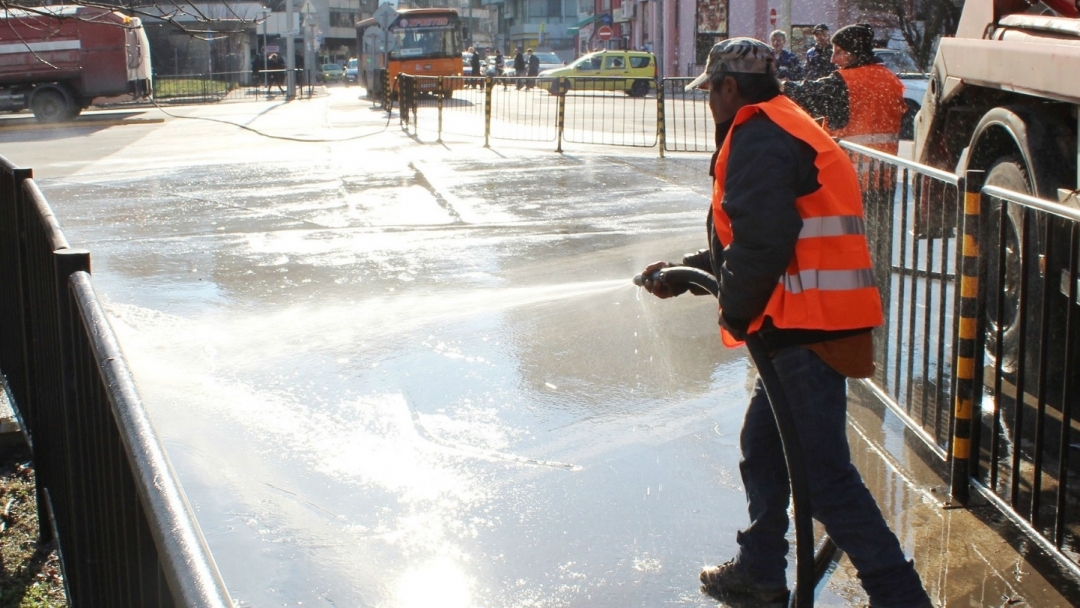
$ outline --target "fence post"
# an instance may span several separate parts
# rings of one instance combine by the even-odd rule
[[[962,231],[959,306],[956,332],[957,336],[957,357],[955,366],[956,386],[953,413],[953,434],[951,438],[950,493],[946,507],[965,507],[969,500],[971,465],[971,447],[973,411],[977,393],[981,395],[981,390],[976,390],[976,348],[979,341],[979,237],[981,202],[982,172],[970,171],[960,179],[964,213]]]
[[[665,158],[666,138],[666,134],[665,102],[664,89],[665,81],[660,79],[657,83],[657,133],[659,148],[659,157]]]
[[[484,147],[489,149],[490,145],[489,145],[491,122],[492,98],[492,93],[494,81],[493,77],[487,76],[486,81],[484,115],[484,121],[485,125],[484,129],[485,135],[484,134],[485,140]]]
[[[389,70],[388,68],[383,70],[383,95],[384,93],[383,103],[388,115],[388,120],[392,112],[392,91]]]
[[[562,143],[564,127],[565,111],[565,100],[568,89],[565,76],[558,79],[558,89],[560,93],[558,97],[557,108],[556,126],[557,132],[557,146],[555,152],[562,153]]]
[[[437,108],[438,116],[437,139],[437,144],[442,142],[441,136],[443,127],[443,104],[444,100],[443,89],[443,84],[444,76],[437,76]]]
[[[413,85],[410,90],[412,97],[411,101],[412,105],[413,121],[413,135],[418,136],[418,127],[417,123],[418,119],[418,109],[420,101],[420,82],[419,77],[413,77]]]
[[[85,404],[79,401],[79,388],[76,378],[78,362],[74,360],[76,348],[73,337],[76,325],[72,323],[73,311],[69,278],[76,272],[91,272],[90,252],[84,249],[63,249],[52,252],[57,305],[57,325],[59,332],[59,361],[61,369],[62,391],[61,407],[57,417],[59,441],[49,449],[61,450],[62,454],[49,458],[53,464],[61,463],[63,475],[54,470],[49,493],[60,489],[62,499],[57,506],[61,513],[51,512],[53,527],[50,532],[58,532],[56,538],[62,554],[68,555],[66,574],[72,579],[67,586],[76,602],[86,600],[87,589],[85,557],[88,537],[85,525],[76,525],[75,510],[85,507],[87,493],[83,485],[87,475],[85,468],[85,454],[80,453],[82,445],[78,440],[79,415]]]

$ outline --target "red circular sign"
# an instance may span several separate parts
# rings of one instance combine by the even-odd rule
[[[771,25],[775,26],[776,25],[777,17],[777,12],[775,8],[771,9],[770,8],[769,16],[769,20]]]
[[[613,34],[611,27],[606,25],[603,25],[597,29],[597,38],[603,41],[607,41],[611,39]]]

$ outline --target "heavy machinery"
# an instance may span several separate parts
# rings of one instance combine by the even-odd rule
[[[152,93],[151,69],[148,40],[139,19],[104,9],[84,6],[61,5],[0,11],[0,111],[18,111],[29,108],[40,122],[59,122],[73,119],[96,98],[129,95],[144,98]]]
[[[967,171],[981,171],[986,183],[1080,208],[1077,200],[1080,115],[1080,13],[1077,0],[1049,0],[1031,5],[1025,0],[996,0],[992,2],[966,2],[955,38],[942,37],[924,102],[915,122],[915,158],[925,164],[965,175]],[[1007,270],[1003,286],[991,285],[992,292],[1000,288],[1007,292],[1004,315],[993,315],[1001,321],[1007,371],[1017,363],[1009,353],[1022,328],[1015,314],[1021,250],[1023,246],[1023,207],[1012,205],[1003,211],[991,208],[988,226],[1004,225]],[[952,232],[955,212],[933,213],[925,209],[926,215],[923,231],[928,237]],[[1044,268],[1048,252],[1040,250],[1037,255],[1045,262],[1030,265],[1039,276],[1028,276],[1034,289],[1041,275],[1050,270],[1060,274],[1065,268]],[[1044,230],[1034,230],[1028,239],[1034,248],[1043,248]],[[994,346],[992,334],[987,352]]]
[[[986,0],[965,2],[956,37],[941,39],[924,102],[915,122],[915,159],[966,178],[977,186],[994,186],[1078,209],[1080,149],[1080,0]],[[1080,304],[1075,213],[1004,202],[1000,197],[981,197],[978,245],[983,280],[979,285],[985,321],[983,390],[995,397],[984,405],[981,469],[1000,467],[1004,474],[988,473],[983,483],[1006,479],[1038,489],[1039,483],[1023,477],[1028,470],[1065,474],[1059,462],[1075,439],[1075,421],[1080,415],[1080,369],[1073,354],[1080,341]],[[958,237],[957,196],[935,182],[922,189],[917,231],[924,239]],[[1038,500],[1011,498],[1014,509],[1035,512]],[[1073,502],[1076,496],[1061,494],[1062,504]],[[1001,434],[1001,450],[989,435]],[[988,419],[997,407],[998,419]],[[1040,469],[1042,461],[1055,465]]]
[[[1077,186],[1078,129],[1080,98],[1080,12],[1076,0],[1045,0],[1045,4],[1030,4],[1025,0],[966,2],[955,38],[941,38],[927,93],[915,126],[915,155],[919,162],[951,171],[984,170],[996,177],[1008,175],[1017,186],[1025,186],[1028,192],[1053,200],[1066,200]]]

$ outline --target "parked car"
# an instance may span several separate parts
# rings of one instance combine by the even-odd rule
[[[535,55],[539,58],[540,62],[539,68],[541,72],[546,70],[557,69],[565,66],[566,64],[560,59],[558,55],[553,52],[536,52]]]
[[[539,76],[552,79],[567,78],[560,87],[559,80],[553,80],[547,85],[552,95],[564,94],[570,89],[596,90],[621,90],[634,97],[643,97],[656,86],[657,59],[650,53],[638,51],[604,50],[585,55],[564,67],[540,71]]]
[[[915,61],[908,52],[901,50],[880,48],[874,50],[875,56],[882,60],[883,65],[899,77],[904,86],[904,98],[907,106],[907,110],[902,120],[900,135],[901,139],[912,139],[914,135],[914,119],[921,107],[928,85],[930,76],[919,69]]]
[[[358,59],[353,58],[348,61],[345,71],[344,79],[347,84],[352,83],[358,83]]]
[[[332,63],[321,65],[322,80],[327,83],[334,82],[339,82],[343,81],[345,74],[345,69],[340,64]]]

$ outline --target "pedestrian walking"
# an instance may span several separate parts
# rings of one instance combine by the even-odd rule
[[[480,68],[481,62],[479,52],[476,51],[474,47],[469,47],[469,52],[472,54],[470,60],[471,74],[473,78],[484,78]],[[478,80],[473,80],[471,86],[479,88]]]
[[[529,78],[526,85],[527,89],[532,89],[535,84],[535,78],[538,76],[540,63],[539,57],[534,54],[532,48],[529,48],[526,52],[527,74]]]
[[[770,35],[770,43],[773,49],[776,58],[777,78],[783,80],[798,80],[802,78],[803,70],[802,66],[797,55],[785,48],[787,43],[787,34],[782,30],[775,30]]]
[[[505,61],[504,57],[500,49],[497,49],[495,54],[494,63],[496,71],[496,76],[503,76],[504,73]]]
[[[686,256],[681,263],[714,273],[719,283],[719,324],[727,344],[755,333],[766,346],[795,419],[795,433],[804,455],[813,516],[852,562],[874,608],[928,608],[932,606],[919,577],[851,461],[846,432],[846,378],[870,377],[874,369],[871,329],[882,323],[881,300],[873,281],[856,172],[839,146],[811,117],[780,92],[773,50],[767,45],[751,38],[732,38],[713,46],[704,72],[686,88],[707,88],[719,144],[712,169],[713,193],[707,224],[709,248]],[[740,436],[740,471],[748,502],[749,525],[736,535],[737,555],[727,563],[701,571],[702,590],[723,600],[757,606],[786,601],[789,595],[785,577],[790,489],[782,443],[760,376],[748,404]],[[657,261],[643,269],[644,287],[656,297],[668,298],[686,291],[688,286],[668,285],[652,274],[672,264]]]
[[[811,30],[815,40],[815,45],[808,50],[806,56],[806,70],[804,75],[806,79],[811,80],[823,77],[838,69],[832,61],[832,48],[830,40],[830,27],[825,23],[820,23]]]
[[[524,85],[524,81],[522,77],[526,72],[526,62],[521,48],[518,48],[514,58],[513,66],[515,71],[515,77],[517,78],[516,87],[519,91]]]

